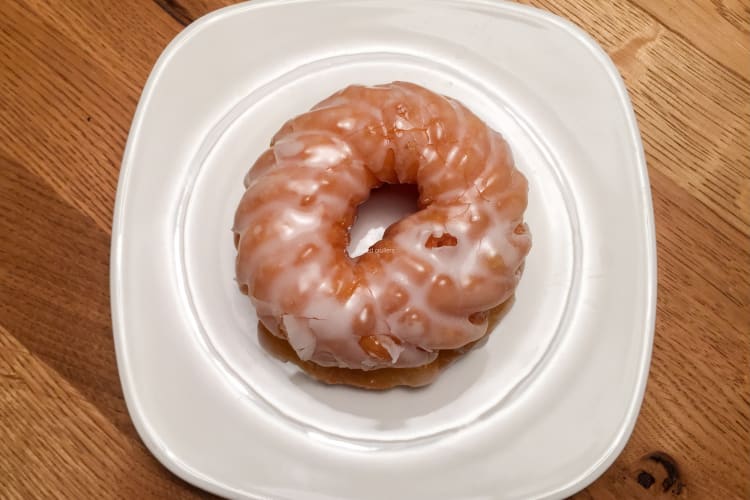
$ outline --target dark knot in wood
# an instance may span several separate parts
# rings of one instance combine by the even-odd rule
[[[671,496],[678,496],[683,494],[685,490],[685,486],[682,481],[678,465],[674,459],[669,455],[660,451],[656,451],[646,455],[639,460],[634,470],[633,477],[640,487],[646,489],[650,489],[657,483],[663,494],[671,494]]]

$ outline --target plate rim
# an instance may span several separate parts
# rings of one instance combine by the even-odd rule
[[[110,300],[115,353],[122,390],[128,412],[139,436],[149,450],[160,463],[177,476],[189,483],[216,495],[251,498],[263,498],[245,490],[234,488],[201,473],[169,452],[161,439],[151,426],[138,400],[137,391],[132,380],[126,345],[125,322],[120,277],[122,273],[122,238],[126,209],[125,205],[138,135],[154,89],[172,56],[189,40],[209,24],[240,11],[249,11],[289,4],[309,4],[320,0],[254,0],[225,7],[211,12],[197,19],[175,36],[163,50],[154,65],[143,88],[129,131],[121,163],[113,215],[110,261]],[[627,443],[634,429],[644,396],[649,372],[655,331],[658,264],[653,206],[645,154],[634,110],[622,77],[611,58],[589,34],[569,20],[538,8],[498,0],[433,0],[446,5],[471,4],[532,17],[564,31],[589,51],[605,70],[619,97],[618,105],[625,114],[631,143],[636,149],[637,177],[643,209],[640,215],[646,244],[645,304],[643,345],[638,368],[638,374],[625,417],[613,442],[600,458],[579,476],[544,494],[543,498],[565,497],[583,489],[599,477],[617,458]],[[387,4],[392,0],[381,0],[377,3]]]

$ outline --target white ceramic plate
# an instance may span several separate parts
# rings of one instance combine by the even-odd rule
[[[114,221],[111,278],[113,320],[119,370],[130,414],[143,440],[162,463],[188,481],[223,496],[259,498],[533,498],[566,496],[593,481],[618,455],[633,428],[647,379],[655,312],[655,244],[648,178],[636,122],[623,84],[612,62],[586,34],[562,19],[535,9],[493,1],[303,0],[259,1],[217,11],[186,28],[164,51],[146,85],[131,130],[122,166]],[[507,137],[519,167],[531,181],[527,219],[535,239],[513,307],[484,345],[456,363],[427,389],[372,392],[321,385],[266,354],[258,344],[254,312],[233,282],[232,215],[243,190],[242,177],[282,123],[349,83],[382,83],[405,79],[458,99]],[[390,203],[370,203],[354,236],[355,245],[368,224],[377,229],[399,212]]]

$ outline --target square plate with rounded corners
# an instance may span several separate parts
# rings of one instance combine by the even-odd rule
[[[118,364],[129,412],[143,440],[165,467],[192,483],[223,496],[257,498],[558,498],[588,485],[614,461],[632,431],[644,392],[654,330],[656,265],[653,217],[646,166],[636,122],[624,85],[612,62],[591,38],[567,21],[533,8],[486,0],[373,0],[260,0],[217,11],[191,24],[164,51],[145,86],[128,140],[119,183],[113,230],[111,280],[113,323]],[[320,385],[265,354],[258,341],[254,312],[233,281],[232,215],[242,191],[242,176],[281,124],[345,85],[382,83],[406,79],[460,100],[508,139],[518,166],[530,181],[528,221],[535,239],[513,306],[486,343],[453,365],[427,389],[372,392]]]

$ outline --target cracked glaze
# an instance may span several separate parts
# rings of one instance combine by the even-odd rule
[[[299,357],[322,365],[362,369],[421,366],[434,360],[439,349],[455,349],[482,337],[488,329],[487,312],[511,297],[521,276],[523,261],[531,246],[531,236],[523,220],[528,188],[526,178],[515,168],[507,142],[460,103],[411,83],[397,82],[380,86],[348,86],[284,125],[247,174],[244,194],[235,215],[234,229],[237,246],[236,275],[241,289],[249,295],[260,320],[273,334],[287,339]],[[357,207],[368,198],[370,190],[384,183],[415,183],[419,189],[418,211],[389,226],[380,241],[359,257],[351,258],[346,250]]]

